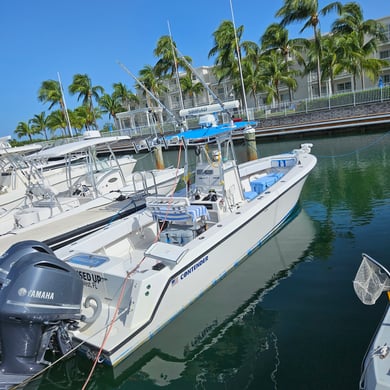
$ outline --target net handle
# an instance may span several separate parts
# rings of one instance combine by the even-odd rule
[[[384,266],[374,259],[368,255],[364,253],[362,253],[362,256],[373,263],[378,267],[384,272],[385,272],[388,278],[390,279],[390,273],[388,269],[384,267]]]

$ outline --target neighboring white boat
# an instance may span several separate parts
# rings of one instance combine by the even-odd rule
[[[361,379],[359,383],[359,389],[363,390],[383,390],[390,389],[390,379],[389,375],[390,365],[390,307],[388,304],[386,310],[382,319],[370,344],[363,360]],[[383,292],[387,292],[389,299],[390,283],[390,272],[382,265],[367,254],[363,254],[361,263],[353,283],[354,288],[357,295],[362,302],[367,305],[373,305]]]
[[[155,194],[166,195],[174,192],[183,174],[183,169],[167,168],[162,170],[139,171],[132,173],[133,183],[118,190],[114,190],[96,198],[91,198],[87,196],[66,198],[56,197],[55,202],[42,201],[36,202],[34,207],[21,209],[14,214],[14,219],[19,225],[0,236],[0,253],[4,252],[13,244],[23,240],[38,240],[43,241],[55,249],[66,243],[95,230],[115,220],[128,215],[145,207],[145,195]],[[68,207],[64,209],[65,202],[68,201]]]
[[[61,245],[87,233],[93,231],[114,220],[125,216],[144,207],[145,203],[145,196],[153,194],[165,195],[172,194],[175,190],[184,172],[184,168],[168,168],[160,170],[138,171],[131,173],[132,167],[127,167],[127,172],[122,170],[123,164],[113,158],[118,164],[101,170],[97,170],[90,163],[89,173],[80,176],[68,190],[59,193],[50,186],[37,185],[28,187],[31,192],[23,206],[14,209],[0,217],[0,254],[13,244],[19,241],[29,239],[36,239],[47,243],[56,248]],[[68,145],[73,151],[80,147],[80,143]],[[101,140],[99,145],[104,144]],[[65,148],[61,145],[61,150]],[[50,150],[50,155],[54,154]]]
[[[151,338],[241,261],[285,224],[297,203],[306,179],[316,164],[316,159],[310,152],[312,144],[303,144],[301,148],[288,153],[267,157],[237,165],[235,158],[231,136],[220,135],[215,138],[214,150],[209,144],[200,146],[194,184],[187,192],[187,196],[171,197],[151,196],[146,199],[146,209],[135,213],[52,253],[50,249],[37,242],[20,242],[6,251],[0,263],[3,287],[0,291],[0,337],[3,359],[0,368],[2,373],[32,374],[44,366],[43,356],[47,345],[44,340],[54,340],[57,334],[56,348],[66,353],[75,345],[88,356],[101,362],[115,366]],[[30,340],[29,347],[11,342],[17,336],[21,340]],[[39,351],[32,352],[33,343]],[[36,326],[31,326],[33,319],[37,320]]]
[[[113,154],[109,145],[129,137],[104,137],[79,141],[73,141],[69,143],[41,150],[41,146],[33,145],[0,149],[1,170],[0,205],[0,217],[8,214],[10,210],[20,206],[26,206],[30,198],[35,195],[49,197],[51,192],[58,193],[74,187],[79,183],[81,187],[84,179],[92,177],[91,169],[103,171],[118,167],[114,164],[119,164],[125,175],[130,174],[134,168],[137,160],[130,156],[120,156],[116,162],[114,158],[96,158],[96,146],[105,145],[109,153]],[[0,234],[10,227],[6,222],[1,222],[3,227]],[[34,149],[36,153],[31,153]]]
[[[0,215],[0,236],[17,230],[32,225],[64,212],[75,208],[89,200],[94,199],[111,191],[117,190],[133,182],[131,175],[137,160],[130,156],[122,156],[116,157],[109,146],[129,137],[104,137],[93,139],[83,140],[49,148],[27,156],[22,160],[26,167],[24,171],[21,167],[11,171],[19,176],[23,175],[26,180],[23,188],[19,188],[17,198],[13,193],[11,203],[3,204]],[[110,157],[104,159],[96,157],[96,146],[105,146]],[[61,165],[57,162],[61,159]]]
[[[0,138],[0,209],[5,210],[9,207],[11,207],[24,197],[28,180],[26,176],[29,171],[28,164],[24,161],[24,157],[29,154],[39,151],[41,149],[41,145],[35,144],[13,147],[7,142],[4,141],[9,139],[8,137]]]

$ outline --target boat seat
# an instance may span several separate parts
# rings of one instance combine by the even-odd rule
[[[149,210],[151,210],[153,218],[156,220],[162,220],[170,222],[183,222],[190,221],[194,223],[202,218],[207,219],[209,216],[207,208],[203,205],[191,205],[186,197],[170,198],[158,198],[148,197],[146,200],[146,205]]]
[[[263,192],[268,188],[278,181],[283,175],[284,174],[279,172],[279,173],[268,174],[268,175],[261,177],[250,182],[251,187],[251,191],[256,193],[259,194]]]
[[[250,200],[254,199],[259,194],[255,191],[244,191],[244,195],[245,199]]]
[[[272,168],[279,167],[291,167],[297,164],[297,159],[294,157],[290,157],[292,158],[279,159],[275,159],[271,160],[271,166]]]

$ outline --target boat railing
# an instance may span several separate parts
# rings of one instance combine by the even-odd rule
[[[137,171],[133,173],[132,178],[134,192],[138,193],[151,194],[157,194],[158,192],[158,188],[156,178],[154,172],[150,171]],[[153,183],[152,185],[148,185],[147,176],[148,174],[152,179]],[[142,188],[138,189],[137,184],[138,182],[141,183]],[[138,176],[139,177],[140,177],[139,181],[137,181]]]

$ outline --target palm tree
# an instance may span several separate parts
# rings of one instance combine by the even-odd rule
[[[382,67],[388,65],[388,62],[371,57],[377,50],[379,42],[385,42],[387,39],[383,24],[371,19],[365,21],[362,10],[359,4],[354,2],[350,2],[342,6],[340,16],[332,25],[332,32],[336,35],[348,36],[353,42],[353,46],[355,49],[355,58],[351,60],[357,63],[354,76],[360,75],[362,89],[364,89],[364,73],[366,72],[370,79],[374,81],[379,75]]]
[[[61,88],[59,81],[53,80],[47,80],[42,82],[41,86],[38,93],[38,100],[44,103],[49,103],[49,110],[56,106],[58,104],[65,118],[66,113],[65,110],[65,104]],[[66,128],[68,129],[68,135],[71,135],[71,130],[67,124]]]
[[[261,38],[261,46],[264,53],[268,53],[275,50],[281,53],[287,63],[291,62],[291,58],[294,58],[296,62],[300,65],[304,64],[304,60],[302,54],[303,50],[307,43],[307,40],[301,38],[289,39],[289,33],[287,29],[279,23],[274,23],[269,25]],[[293,90],[289,89],[289,93],[290,101],[293,101],[292,91]]]
[[[176,44],[170,36],[165,35],[160,37],[154,50],[154,55],[159,58],[155,66],[155,70],[158,75],[163,76],[168,75],[172,77],[176,73],[181,69],[187,69],[186,63],[178,54],[176,50]],[[185,56],[186,61],[191,64],[192,60],[189,56]]]
[[[244,92],[240,85],[241,78],[239,65],[239,61],[243,61],[242,51],[245,51],[246,44],[241,42],[242,34],[243,36],[244,26],[239,26],[235,31],[233,22],[228,20],[224,20],[213,34],[214,38],[214,45],[208,54],[209,58],[216,55],[214,72],[219,82],[228,78],[232,81],[234,92],[241,97],[242,101],[245,101]],[[248,42],[247,45],[251,45]]]
[[[100,119],[102,117],[102,113],[100,109],[96,107],[94,107],[91,112],[91,108],[85,105],[82,105],[78,107],[73,111],[73,115],[76,120],[76,122],[82,125],[80,128],[83,127],[87,130],[93,129],[97,129],[96,120],[96,119]]]
[[[125,84],[118,82],[119,83],[114,83],[113,86],[114,90],[111,96],[113,100],[119,101],[122,107],[128,110],[130,110],[132,102],[134,104],[139,104],[139,97],[130,91]],[[116,111],[119,112],[121,111]]]
[[[255,106],[258,106],[258,93],[266,89],[266,82],[263,76],[263,71],[261,65],[261,61],[262,55],[261,48],[254,42],[250,41],[246,41],[241,44],[247,55],[243,58],[241,63],[242,67],[243,78],[245,90],[251,91],[249,93],[253,97],[255,102]],[[240,82],[238,80],[234,80],[232,84],[234,89],[235,93],[240,92],[242,87]]]
[[[233,22],[228,20],[224,20],[213,34],[214,40],[214,45],[207,56],[210,58],[216,55],[215,64],[215,71],[219,81],[221,81],[226,78],[233,80],[239,76],[239,71],[237,57],[242,54],[237,52],[237,45],[241,52],[240,42],[244,28],[243,26],[238,27],[235,35]],[[236,44],[236,34],[239,45]]]
[[[319,9],[318,0],[285,0],[284,4],[277,12],[275,16],[282,17],[281,26],[286,26],[295,22],[305,21],[304,27],[299,31],[302,32],[310,27],[313,28],[314,36],[314,41],[316,46],[317,56],[317,83],[319,96],[321,96],[321,33],[319,29],[320,19],[320,15],[324,16],[335,9],[340,14],[342,6],[340,2],[333,2],[321,9]]]
[[[171,36],[164,35],[158,40],[157,45],[154,51],[154,55],[159,58],[155,66],[155,70],[158,75],[163,77],[168,76],[171,80],[175,75],[176,84],[179,94],[180,103],[182,110],[184,107],[182,85],[183,82],[180,79],[179,73],[180,69],[185,69],[187,75],[190,74],[190,69],[188,69],[187,63],[192,64],[192,59],[188,56],[183,56],[177,51],[176,43],[172,40]]]
[[[67,130],[68,125],[64,114],[62,110],[55,110],[50,113],[47,118],[47,125],[52,132],[54,134],[57,130],[61,130],[63,134],[65,137],[67,133],[66,129]],[[71,114],[69,111],[68,114],[71,118]]]
[[[43,133],[45,137],[46,140],[48,140],[47,131],[48,126],[47,125],[47,118],[44,111],[39,114],[37,114],[28,122],[31,124],[31,128],[37,133]]]
[[[112,96],[108,94],[104,94],[100,97],[99,101],[99,105],[102,109],[103,114],[108,114],[110,120],[112,117],[115,121],[116,119],[116,114],[120,112],[123,112],[124,109],[122,104],[121,104],[119,100],[114,98],[114,93]]]
[[[291,70],[291,61],[287,63],[282,55],[276,51],[272,51],[267,54],[264,54],[261,59],[262,74],[265,82],[267,95],[266,102],[270,105],[274,99],[279,103],[281,100],[280,89],[283,84],[294,91],[297,87],[297,82],[295,78],[297,71]]]
[[[180,78],[180,83],[181,89],[184,95],[186,95],[193,99],[204,90],[204,85],[200,82],[194,82],[191,73],[186,73],[186,75]],[[193,102],[193,106],[196,106],[196,102],[194,100]]]
[[[58,81],[52,80],[47,80],[42,82],[41,86],[38,92],[38,100],[44,103],[50,103],[49,110],[59,103],[60,108],[63,109],[64,105],[60,84]]]
[[[341,62],[343,57],[343,49],[347,43],[345,41],[344,37],[331,34],[322,37],[322,59],[321,63],[322,71],[322,82],[330,79],[330,86],[331,90],[329,92],[330,94],[334,93],[335,89],[334,81],[336,76],[343,71],[343,66]]]
[[[98,85],[93,87],[90,77],[86,74],[77,74],[73,76],[73,81],[69,88],[69,92],[73,95],[78,93],[78,97],[77,100],[82,100],[83,105],[85,105],[89,111],[90,115],[94,113],[93,100],[94,98],[97,102],[101,96],[99,95],[104,93],[104,88]],[[96,117],[92,122],[96,129]]]
[[[150,65],[145,65],[139,72],[139,79],[144,86],[149,91],[158,98],[160,94],[167,91],[167,89],[164,83],[164,78],[158,75],[155,68]],[[152,107],[151,99],[150,95],[143,89],[143,95],[146,96],[148,107]],[[138,85],[137,88],[141,88]]]
[[[32,136],[37,133],[35,129],[31,127],[29,122],[21,122],[23,121],[19,122],[15,130],[15,132],[19,138],[26,136],[28,137],[31,142],[32,140]]]
[[[164,77],[157,74],[156,69],[150,65],[146,65],[139,71],[139,80],[148,91],[158,99],[161,94],[167,92],[168,89],[164,83]],[[151,95],[147,91],[143,90],[143,94],[146,98],[147,107],[149,108],[154,120],[156,121],[160,129],[161,134],[162,132],[162,128],[156,116],[154,111],[154,107],[156,107],[153,102]],[[140,88],[139,86],[136,88]]]

